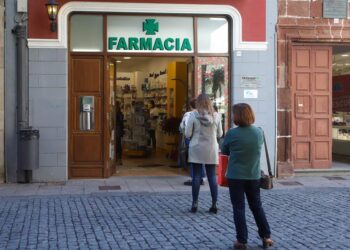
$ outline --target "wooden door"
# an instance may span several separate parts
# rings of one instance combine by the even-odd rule
[[[292,66],[291,70],[293,95],[292,102],[293,113],[292,126],[292,152],[295,169],[312,168],[330,168],[332,161],[332,135],[331,131],[332,121],[332,107],[332,48],[327,46],[292,46]]]
[[[104,124],[103,120],[104,116],[104,62],[103,57],[95,56],[72,56],[70,62],[69,108],[69,141],[68,150],[69,154],[68,158],[69,164],[69,178],[75,178],[104,177]]]

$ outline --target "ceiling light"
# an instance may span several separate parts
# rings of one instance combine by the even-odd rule
[[[123,61],[118,60],[115,62],[120,63]]]
[[[131,57],[124,57],[124,59],[129,60],[127,59],[131,59]]]
[[[348,57],[350,55],[348,54],[343,54],[340,56],[344,57]]]

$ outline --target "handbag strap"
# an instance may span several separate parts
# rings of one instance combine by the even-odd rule
[[[270,160],[267,146],[266,141],[266,140],[263,129],[260,126],[260,128],[262,132],[264,144],[265,151],[267,164],[268,168],[268,172],[270,177],[274,176],[272,174],[272,173]]]

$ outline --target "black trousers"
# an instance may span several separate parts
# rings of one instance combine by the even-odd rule
[[[155,130],[151,129],[149,131],[150,136],[153,149],[157,148],[156,147],[156,139]]]
[[[262,237],[269,238],[271,233],[269,225],[266,218],[265,213],[263,209],[260,197],[260,180],[250,180],[228,179],[229,188],[230,196],[233,208],[234,217],[234,221],[236,229],[236,236],[237,240],[241,243],[247,243],[248,236],[248,232],[246,223],[245,210],[245,196],[246,196],[251,211],[252,211],[258,230],[259,236]]]

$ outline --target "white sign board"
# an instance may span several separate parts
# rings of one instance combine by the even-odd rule
[[[244,98],[247,99],[254,99],[258,98],[258,90],[256,89],[245,89],[244,92]]]

